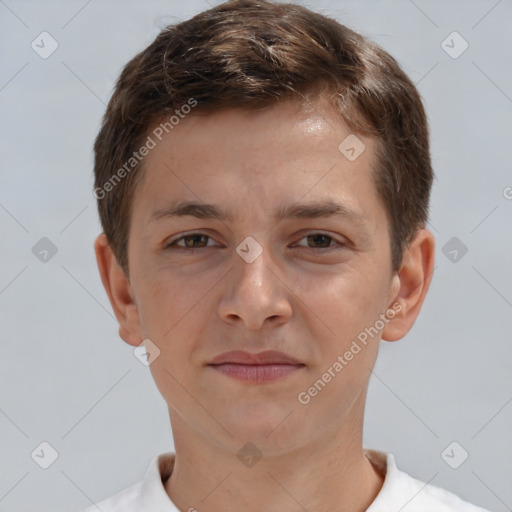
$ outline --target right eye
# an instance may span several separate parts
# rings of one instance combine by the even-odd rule
[[[199,247],[195,244],[201,244],[207,239],[212,239],[207,235],[202,233],[196,232],[198,233],[191,233],[181,236],[170,243],[164,247],[165,250],[186,249],[201,249],[207,247],[207,245],[202,245]],[[183,240],[184,245],[180,244]]]

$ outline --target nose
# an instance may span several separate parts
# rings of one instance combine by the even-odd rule
[[[279,266],[273,262],[268,248],[264,248],[261,254],[253,261],[249,263],[235,253],[234,264],[231,270],[227,275],[224,284],[223,293],[218,308],[219,316],[227,323],[243,326],[250,330],[259,330],[267,325],[276,327],[287,322],[292,314],[292,308],[289,300],[292,293],[280,274]]]

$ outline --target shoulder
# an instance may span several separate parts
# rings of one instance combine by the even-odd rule
[[[465,501],[455,494],[430,483],[421,481],[398,469],[393,454],[369,449],[364,451],[374,466],[380,467],[385,475],[384,484],[375,500],[367,510],[367,512],[388,512],[395,509],[404,512],[489,512],[489,511]]]
[[[416,479],[405,473],[401,472],[403,476],[403,486],[404,490],[410,497],[410,501],[403,507],[403,512],[480,512],[489,512],[489,511],[466,501],[457,495],[445,489]]]
[[[164,487],[164,483],[171,474],[174,464],[175,456],[174,452],[165,452],[154,456],[150,463],[142,480],[78,512],[117,512],[163,511],[172,512],[179,512],[169,498]]]

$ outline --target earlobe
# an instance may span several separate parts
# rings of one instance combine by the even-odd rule
[[[126,275],[119,265],[104,233],[101,233],[95,240],[94,248],[98,267],[102,283],[107,294],[115,315],[119,323],[119,336],[127,343],[134,346],[138,346],[142,340],[138,310],[134,298],[130,283]]]
[[[434,268],[435,248],[435,242],[434,237],[428,229],[420,229],[404,253],[402,265],[398,273],[394,278],[397,282],[398,291],[389,307],[388,312],[394,311],[393,317],[382,331],[382,339],[386,341],[396,341],[404,337],[412,327],[420,311],[430,285]]]

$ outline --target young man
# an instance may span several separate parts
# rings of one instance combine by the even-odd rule
[[[161,32],[153,43],[128,63],[120,76],[95,144],[95,193],[104,232],[96,239],[95,250],[102,281],[119,322],[121,339],[145,352],[154,379],[168,406],[176,452],[156,455],[143,480],[88,509],[110,511],[311,511],[376,512],[483,511],[449,492],[417,480],[396,468],[393,455],[362,446],[365,397],[381,339],[394,342],[407,334],[418,315],[431,281],[434,264],[434,237],[426,228],[432,179],[427,120],[418,92],[391,56],[376,45],[333,20],[296,5],[242,0],[227,2]]]

